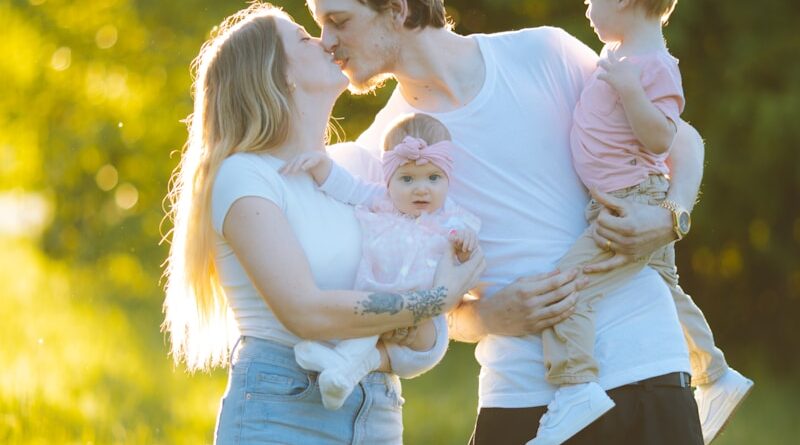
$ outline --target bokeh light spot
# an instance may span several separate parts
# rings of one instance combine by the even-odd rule
[[[71,64],[71,49],[68,47],[59,47],[53,54],[50,62],[52,68],[58,71],[63,71],[69,68]]]
[[[98,30],[95,36],[95,41],[98,47],[102,49],[108,49],[112,47],[116,44],[118,37],[118,33],[117,28],[112,25],[105,25]]]
[[[139,193],[135,186],[129,183],[124,183],[118,187],[115,193],[115,201],[118,207],[125,210],[131,209],[138,201]]]
[[[115,187],[118,182],[118,173],[116,168],[110,164],[106,164],[100,168],[97,172],[95,176],[95,180],[99,188],[104,191],[109,191]]]

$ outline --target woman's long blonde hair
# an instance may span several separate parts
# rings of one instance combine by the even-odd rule
[[[227,18],[213,32],[192,64],[194,109],[187,119],[188,136],[180,162],[170,180],[167,217],[171,219],[174,228],[163,237],[171,240],[169,256],[165,263],[166,295],[164,306],[165,318],[162,329],[170,334],[171,353],[176,364],[185,361],[189,371],[204,370],[227,363],[231,341],[237,334],[234,323],[229,322],[230,312],[215,263],[215,236],[211,223],[211,195],[215,177],[223,161],[234,153],[260,151],[276,147],[286,140],[289,130],[291,93],[286,74],[286,54],[277,29],[276,18],[291,20],[282,10],[265,3],[257,2]]]

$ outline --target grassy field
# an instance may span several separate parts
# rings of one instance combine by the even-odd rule
[[[4,302],[0,307],[0,444],[210,444],[218,400],[225,386],[224,372],[191,376],[174,369],[167,356],[163,337],[158,333],[160,295],[142,299],[135,266],[120,257],[104,270],[76,268],[48,260],[26,242],[5,240],[0,258],[0,280],[4,289]],[[444,362],[433,371],[404,385],[406,444],[464,444],[469,436],[475,415],[478,368],[470,345],[454,344]],[[800,435],[799,413],[800,384],[791,377],[778,377],[754,363],[741,363],[737,366],[757,380],[755,391],[717,445],[790,444]],[[124,295],[105,296],[107,289],[127,289]]]

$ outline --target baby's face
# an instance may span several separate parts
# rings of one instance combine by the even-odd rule
[[[398,168],[391,177],[388,186],[389,195],[396,209],[404,214],[416,217],[423,213],[433,213],[443,206],[446,198],[449,186],[448,178],[441,169],[432,163],[417,165],[413,163],[406,163]]]

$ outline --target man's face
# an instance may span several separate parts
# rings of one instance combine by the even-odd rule
[[[350,81],[350,90],[358,94],[370,92],[392,73],[399,54],[398,29],[394,22],[391,11],[376,11],[357,0],[308,0],[308,5],[316,21],[322,30],[321,41],[326,50],[330,51]]]

